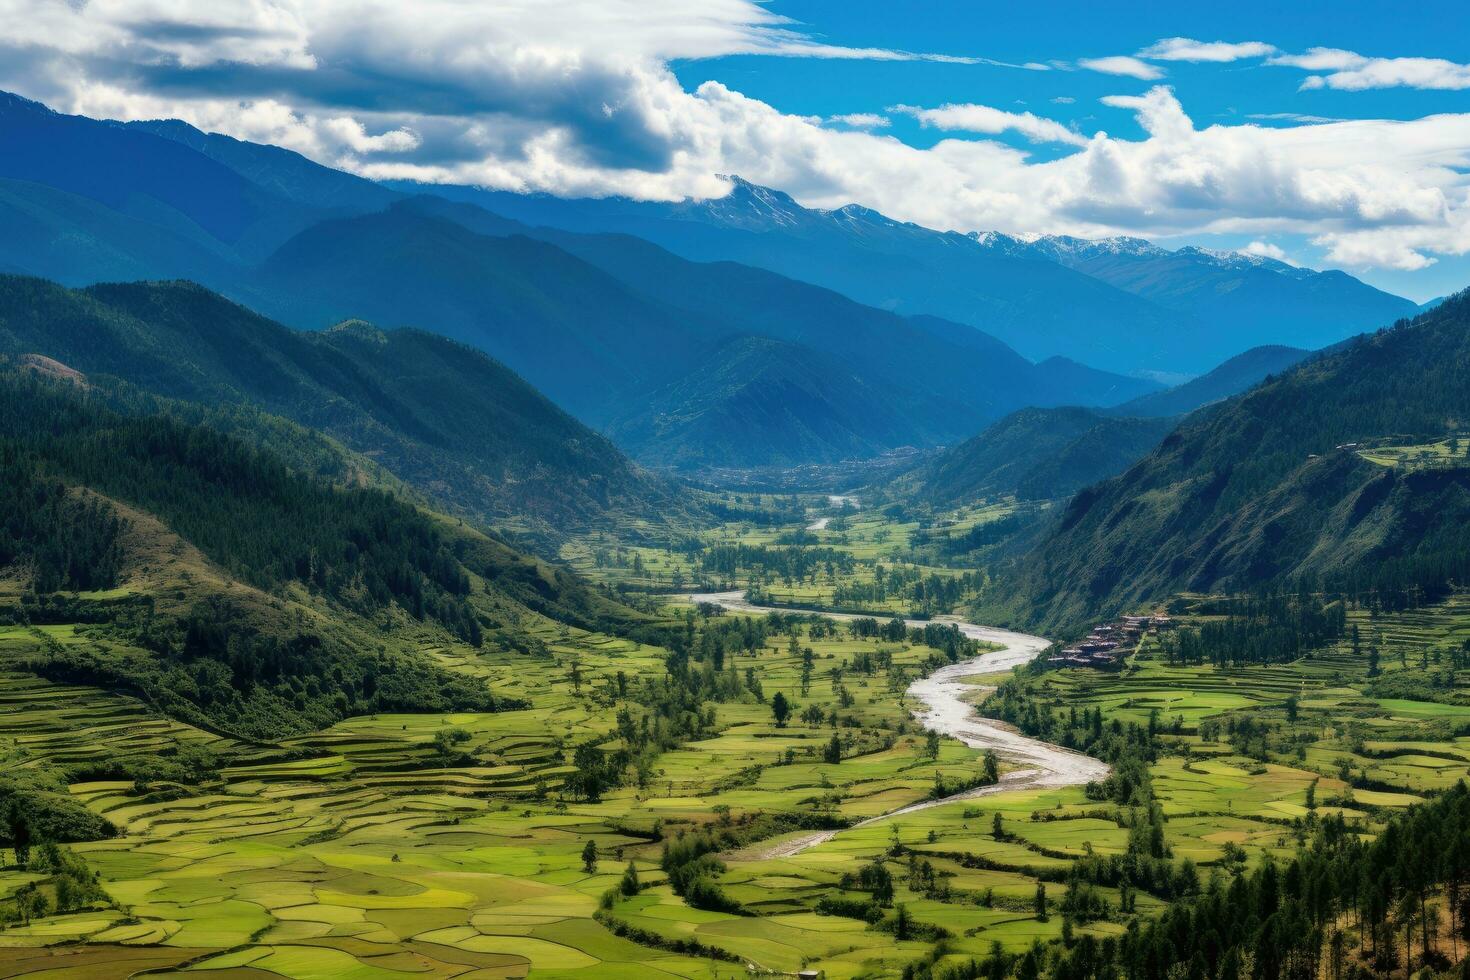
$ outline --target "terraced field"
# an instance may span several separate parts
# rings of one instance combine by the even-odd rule
[[[744,915],[691,909],[663,883],[657,839],[703,824],[742,823],[762,813],[804,814],[839,823],[874,816],[929,797],[938,779],[959,782],[979,770],[978,752],[950,741],[930,760],[884,673],[846,675],[845,758],[836,764],[819,759],[833,729],[800,723],[778,728],[766,703],[724,703],[713,735],[664,754],[649,786],[617,789],[595,804],[560,797],[570,745],[614,730],[614,700],[603,696],[615,672],[650,677],[661,671],[663,650],[548,626],[541,629],[549,660],[440,647],[431,654],[532,700],[537,709],[496,714],[393,715],[353,718],[323,732],[262,746],[211,734],[165,719],[131,697],[51,683],[13,670],[0,675],[7,766],[92,766],[104,755],[164,756],[187,744],[206,745],[226,760],[217,778],[201,785],[85,778],[69,785],[71,798],[115,824],[118,837],[74,846],[101,875],[110,904],[6,927],[0,937],[9,976],[82,969],[95,976],[124,976],[143,969],[253,976],[736,976],[750,963],[779,971],[819,962],[835,977],[899,967],[929,948],[851,919],[815,914],[818,901],[837,892],[843,875],[888,852],[894,833],[928,847],[970,837],[960,808],[852,836],[784,861],[732,854],[724,883]],[[821,669],[803,697],[798,659],[775,645],[753,657],[769,696],[779,690],[802,703],[835,704],[839,700],[827,667],[879,649],[877,641],[840,638],[815,641]],[[1009,914],[899,889],[918,921],[948,926],[958,913],[977,938],[962,947],[979,951],[998,938],[1023,944],[1033,931],[1022,902]],[[1021,842],[987,858],[996,894],[1026,891],[1028,869],[1058,864]],[[599,901],[631,861],[648,887],[597,920]],[[933,653],[926,648],[884,643],[899,671]],[[0,894],[8,894],[34,876],[0,871]],[[583,867],[583,849],[590,840],[599,854],[596,872]]]
[[[807,689],[791,638],[774,632],[756,652],[732,652],[726,670],[758,679],[763,692],[716,702],[705,733],[659,755],[651,769],[590,801],[566,790],[577,745],[619,746],[619,683],[664,683],[668,650],[526,618],[535,654],[424,640],[420,650],[438,663],[534,706],[520,712],[354,716],[328,729],[267,744],[191,728],[126,695],[42,680],[20,668],[38,643],[100,643],[89,629],[67,625],[0,630],[0,783],[18,773],[68,773],[67,795],[117,828],[116,836],[73,846],[100,875],[110,901],[0,929],[3,976],[217,975],[223,977],[730,977],[815,966],[834,978],[895,975],[920,958],[950,962],[1072,935],[1112,936],[1163,903],[1145,891],[1090,885],[1091,915],[1060,914],[1075,862],[1126,854],[1141,811],[1077,787],[1003,792],[928,807],[846,830],[814,847],[785,847],[821,828],[850,826],[970,784],[982,767],[981,752],[945,738],[932,758],[905,693],[932,649],[854,635],[846,629],[795,638],[814,652]],[[1172,858],[1208,869],[1296,849],[1311,818],[1338,812],[1370,832],[1383,815],[1470,774],[1470,698],[1461,692],[1454,651],[1470,638],[1470,597],[1394,615],[1349,614],[1360,635],[1288,665],[1223,669],[1172,665],[1152,646],[1116,674],[1074,669],[1043,675],[1040,687],[1056,711],[1100,709],[1108,720],[1156,727],[1167,750],[1148,769]],[[674,890],[661,861],[665,845],[710,828],[729,834],[717,879],[729,908],[696,908]],[[860,562],[892,561],[913,530],[859,512],[812,534],[818,544],[850,548]],[[198,782],[101,776],[107,761],[172,758],[191,746],[221,759],[217,773]],[[582,561],[605,580],[653,587],[695,570],[679,552],[623,546],[644,569]],[[875,922],[852,915],[873,897],[860,878],[875,866],[892,875],[893,897]],[[785,601],[823,601],[824,572],[792,587]],[[37,877],[12,866],[0,871],[0,902]],[[772,543],[793,529],[731,529],[743,543]],[[770,705],[778,691],[794,705],[790,722],[778,726]],[[636,895],[617,892],[630,865],[641,883]],[[1363,650],[1379,649],[1382,674],[1370,678]],[[975,702],[1002,678],[973,676]],[[900,906],[913,924],[901,938],[892,919]],[[801,720],[808,706],[822,708],[821,720]],[[825,758],[835,734],[842,761]]]

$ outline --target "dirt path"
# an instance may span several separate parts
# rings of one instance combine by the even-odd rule
[[[954,623],[966,637],[1002,646],[998,649],[943,668],[910,684],[907,694],[921,705],[912,714],[925,727],[956,738],[971,747],[992,750],[1005,761],[1026,767],[1005,774],[998,784],[966,791],[943,799],[920,802],[856,823],[860,827],[946,803],[1004,792],[1082,785],[1105,777],[1109,767],[1095,759],[1019,733],[1004,724],[977,716],[969,699],[985,690],[962,682],[963,677],[1009,670],[1033,659],[1050,644],[1044,638],[946,618],[930,621]],[[832,839],[840,831],[820,831],[742,852],[743,859],[760,860],[788,857]],[[741,592],[690,594],[686,600],[717,605],[734,612],[765,613],[773,608],[750,604]],[[851,614],[823,613],[827,618],[846,622],[860,617]],[[908,620],[909,626],[922,627],[926,621]]]

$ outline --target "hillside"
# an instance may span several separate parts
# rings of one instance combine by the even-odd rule
[[[9,148],[0,161],[0,212],[20,223],[21,234],[0,236],[0,260],[31,273],[79,285],[115,276],[121,271],[152,278],[189,276],[217,282],[239,263],[255,261],[325,213],[317,204],[300,204],[265,189],[232,168],[177,141],[134,127],[57,113],[37,103],[0,92],[0,141]]]
[[[1023,500],[1055,499],[1070,495],[1085,486],[1121,472],[1152,449],[1174,425],[1173,419],[1115,417],[1084,408],[1067,407],[1048,409],[1023,409],[1005,417],[968,441],[951,448],[914,475],[920,485],[919,497],[939,507],[950,507],[991,497],[1011,495]]]
[[[1271,345],[1253,348],[1226,361],[1210,371],[1181,385],[1140,396],[1108,409],[1109,414],[1143,417],[1179,416],[1249,389],[1270,375],[1284,371],[1309,356],[1310,352],[1296,348]]]
[[[416,199],[377,214],[320,223],[289,242],[266,263],[249,292],[257,303],[299,327],[316,327],[353,315],[385,325],[416,324],[491,352],[589,424],[640,434],[629,447],[651,462],[739,465],[758,461],[750,452],[728,453],[738,431],[662,448],[653,444],[666,433],[678,442],[677,431],[654,417],[698,416],[702,406],[672,404],[691,372],[714,372],[726,384],[759,385],[757,362],[739,356],[726,364],[732,338],[757,335],[791,344],[806,365],[823,374],[812,382],[830,391],[857,378],[868,399],[860,439],[874,450],[951,440],[1021,404],[1093,396],[1109,403],[1149,390],[1152,384],[1063,365],[1035,366],[995,339],[931,318],[910,319],[856,303],[836,293],[735,263],[692,263],[646,242],[622,236],[530,235],[481,210]],[[813,449],[823,458],[841,458],[857,445],[833,429],[816,404],[798,401],[781,408],[803,434],[761,445],[776,459],[794,459]],[[824,446],[808,437],[828,430],[836,441]],[[809,405],[820,414],[808,419],[801,414]]]
[[[876,456],[886,447],[900,444],[916,429],[898,424],[883,408],[883,396],[845,370],[839,361],[799,346],[763,337],[737,337],[714,351],[707,360],[683,377],[654,393],[636,413],[608,425],[609,434],[641,459],[657,465],[678,468],[697,467],[712,459],[731,467],[794,466]]]
[[[424,641],[475,646],[510,638],[508,614],[519,617],[535,609],[578,624],[630,622],[631,613],[593,595],[581,581],[517,555],[501,544],[439,518],[380,490],[337,486],[291,469],[275,454],[180,417],[167,402],[105,387],[55,363],[0,371],[0,580],[14,616],[31,623],[80,621],[95,624],[87,642],[42,643],[28,668],[45,677],[132,692],[173,716],[252,737],[270,737],[322,727],[351,714],[379,711],[496,710],[497,696],[416,652]]]
[[[678,490],[632,465],[612,444],[561,411],[507,368],[479,352],[449,340],[416,330],[381,331],[359,324],[315,334],[294,332],[200,287],[182,283],[112,285],[72,291],[40,280],[0,277],[0,353],[46,355],[87,374],[110,374],[159,394],[209,405],[245,403],[322,431],[372,460],[440,505],[476,518],[541,527],[572,527],[630,517],[656,523],[679,518],[687,506]]]
[[[1356,594],[1375,593],[1377,602],[1392,608],[1465,580],[1470,544],[1470,471],[1453,452],[1470,411],[1470,391],[1462,381],[1470,353],[1470,298],[1462,294],[1408,323],[1362,338],[1263,383],[1244,395],[1191,416],[1148,456],[1124,474],[1078,493],[1049,534],[998,589],[998,605],[1036,610],[1031,621],[1050,625],[1078,620],[1180,591],[1251,590],[1294,582]],[[1385,450],[1367,459],[1358,449],[1383,446],[1428,446],[1427,450]]]

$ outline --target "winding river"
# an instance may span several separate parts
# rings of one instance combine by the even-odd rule
[[[929,621],[907,620],[908,626],[921,628],[928,622],[952,623],[967,637],[1002,647],[945,667],[909,685],[908,696],[923,705],[912,713],[924,727],[955,738],[972,747],[993,750],[1000,758],[1022,767],[1005,774],[996,785],[969,790],[949,797],[913,804],[854,824],[858,827],[946,803],[1002,792],[1080,785],[1106,777],[1109,767],[1094,758],[1024,735],[1003,724],[974,714],[970,698],[984,689],[962,682],[963,677],[1008,670],[1033,660],[1050,642],[1040,637],[944,618]],[[793,611],[749,603],[742,592],[692,594],[681,597],[695,603],[709,603],[733,612],[761,614],[772,611]],[[834,837],[838,831],[823,831],[787,839],[763,850],[758,856],[765,859],[791,856]],[[862,618],[855,614],[821,613],[824,617],[842,622]]]

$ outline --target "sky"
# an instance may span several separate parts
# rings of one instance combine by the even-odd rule
[[[1169,247],[1191,244],[1240,249],[1318,268],[1339,268],[1419,302],[1470,285],[1470,5],[1238,1],[1227,4],[896,2],[865,0],[500,0],[470,3],[431,0],[0,0],[0,86],[67,112],[119,119],[178,117],[208,130],[289,147],[327,164],[377,178],[407,178],[574,196],[624,195],[657,200],[722,196],[730,173],[786,191],[808,207],[860,204],[930,227],[1018,234],[1139,235]]]

